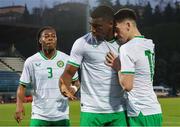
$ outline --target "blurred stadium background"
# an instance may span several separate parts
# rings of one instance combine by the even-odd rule
[[[160,98],[161,105],[162,104],[165,117],[163,125],[170,126],[180,126],[180,113],[178,107],[180,107],[180,99],[178,98],[180,95],[180,44],[179,40],[180,20],[180,0],[111,0],[97,0],[93,2],[90,0],[62,0],[55,0],[52,6],[48,8],[48,3],[43,0],[39,0],[41,4],[39,7],[34,7],[30,9],[30,5],[28,3],[24,2],[20,4],[16,4],[15,0],[13,0],[6,6],[0,6],[0,125],[17,125],[13,119],[12,115],[15,110],[16,91],[25,59],[33,54],[37,51],[37,47],[36,34],[39,28],[46,25],[50,25],[56,28],[58,36],[58,48],[69,55],[72,45],[76,39],[88,32],[88,21],[89,11],[98,5],[103,4],[110,6],[117,10],[123,7],[129,7],[135,9],[138,15],[138,25],[145,37],[153,39],[156,46],[156,64],[154,82],[154,90],[159,97],[166,97],[164,98]],[[79,101],[75,102],[71,102],[72,112],[73,125],[78,125],[79,121]],[[28,125],[30,117],[30,105],[29,103],[25,106],[27,107],[25,121],[22,125]],[[32,102],[31,93],[31,86],[29,86],[26,95],[26,102]],[[4,0],[0,0],[0,4],[8,1]]]

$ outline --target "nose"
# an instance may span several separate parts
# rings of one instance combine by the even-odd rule
[[[55,39],[51,37],[47,39],[49,40],[47,41],[53,41]]]
[[[97,29],[91,28],[90,32],[92,32],[93,36],[97,36],[96,37],[100,36],[100,33]]]
[[[97,32],[96,29],[95,29],[91,27],[90,32],[95,33]]]

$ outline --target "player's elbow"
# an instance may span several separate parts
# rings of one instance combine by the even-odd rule
[[[130,92],[133,88],[133,83],[127,80],[120,80],[120,83],[124,90],[128,92]]]
[[[119,78],[120,80],[119,81],[121,85],[125,91],[130,92],[133,88],[134,79],[134,75],[121,74]]]

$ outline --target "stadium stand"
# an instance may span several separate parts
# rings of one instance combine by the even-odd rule
[[[0,103],[11,103],[16,101],[16,91],[19,84],[19,79],[23,69],[24,62],[25,62],[22,56],[18,56],[16,53],[14,56],[0,56]],[[25,88],[27,88],[26,93],[25,102],[32,102],[31,90],[31,88],[33,86],[29,85]]]
[[[0,70],[3,71],[12,71],[12,69],[11,69],[0,60]]]
[[[19,79],[20,75],[18,73],[10,71],[0,71],[0,95],[2,99],[0,100],[4,103],[5,102],[13,102],[15,98],[16,94],[15,96],[16,93],[15,90],[16,92],[19,83]]]
[[[12,92],[16,91],[17,87],[19,83],[19,77],[20,77],[17,73],[8,71],[0,71],[0,92]]]
[[[0,57],[0,61],[3,61],[0,63],[3,63],[12,70],[16,72],[22,72],[24,61],[21,57]]]
[[[0,103],[6,103],[15,102],[16,95],[16,91],[19,84],[19,81],[20,75],[22,72],[24,61],[21,57],[15,56],[1,56],[0,59],[0,99]]]

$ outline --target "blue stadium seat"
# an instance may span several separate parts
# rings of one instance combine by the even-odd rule
[[[0,92],[14,92],[16,91],[19,84],[19,78],[20,78],[19,74],[18,74],[14,72],[4,71],[0,71]]]

